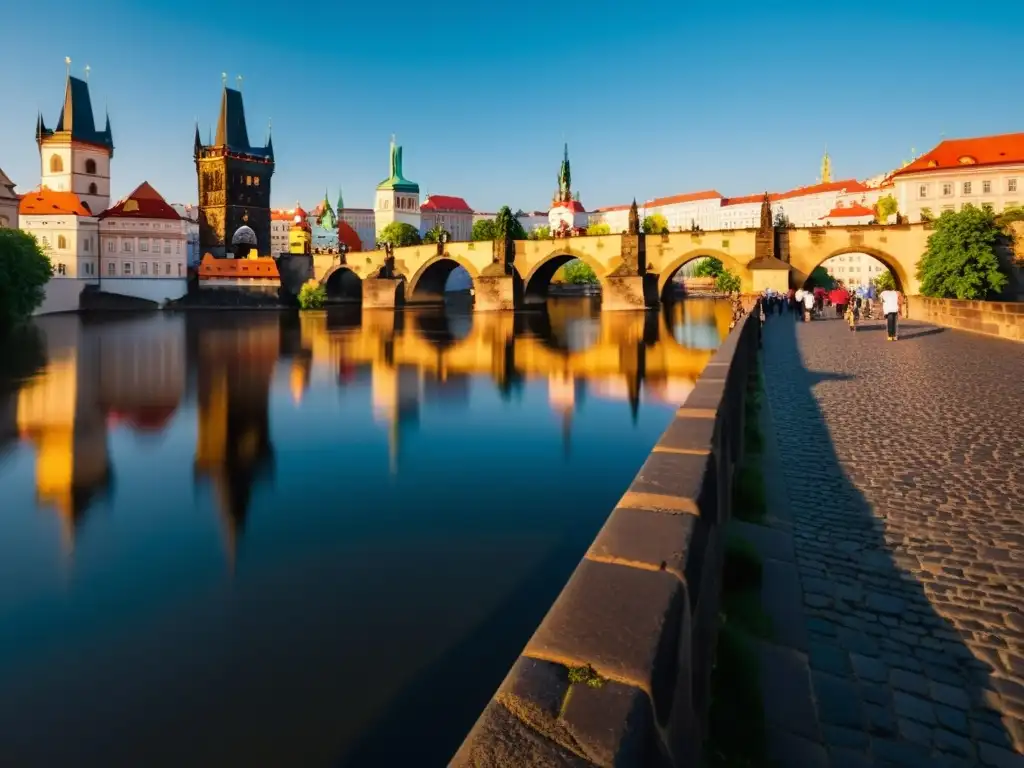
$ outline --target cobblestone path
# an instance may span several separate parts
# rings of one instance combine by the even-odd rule
[[[899,342],[888,343],[879,322],[852,333],[837,319],[796,324],[788,317],[771,317],[764,329],[764,366],[768,401],[775,428],[802,595],[813,700],[830,766],[1024,766],[1024,346],[904,321]]]

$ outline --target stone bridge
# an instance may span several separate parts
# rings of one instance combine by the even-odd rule
[[[366,308],[386,308],[401,304],[436,303],[442,300],[447,278],[456,267],[463,267],[474,281],[476,310],[512,309],[544,301],[554,272],[572,259],[579,259],[593,268],[602,289],[602,309],[634,309],[657,306],[673,276],[688,261],[714,255],[740,278],[743,293],[802,285],[814,268],[833,256],[848,253],[867,253],[889,267],[905,294],[917,294],[916,265],[926,247],[931,230],[928,224],[887,226],[878,225],[778,230],[770,233],[749,229],[656,235],[613,235],[518,241],[451,242],[394,249],[391,259],[384,250],[314,256],[314,277],[328,288],[329,297],[361,300]]]

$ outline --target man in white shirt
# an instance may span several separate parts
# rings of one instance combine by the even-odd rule
[[[898,291],[889,289],[882,292],[879,297],[882,305],[882,312],[886,319],[887,329],[887,339],[890,341],[898,340],[898,331],[897,322],[900,309],[901,300],[901,296]]]
[[[805,291],[803,296],[804,314],[805,323],[811,321],[812,317],[812,313],[815,303],[815,297],[813,291]]]

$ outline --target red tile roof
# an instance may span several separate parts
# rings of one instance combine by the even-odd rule
[[[983,137],[945,140],[932,150],[901,169],[894,172],[893,176],[937,170],[946,170],[967,165],[991,166],[995,165],[1024,163],[1024,132]]]
[[[762,202],[764,197],[764,193],[751,195],[722,199],[722,206],[758,203]],[[777,194],[769,194],[770,201],[774,202],[781,196]]]
[[[562,208],[566,208],[575,213],[582,213],[586,212],[585,209],[579,201],[571,200],[567,202],[563,201],[556,202],[552,204],[552,209],[561,207]]]
[[[269,257],[262,257],[254,259],[219,259],[208,253],[203,256],[199,269],[199,279],[217,278],[221,279],[242,278],[280,278],[279,272],[275,261]]]
[[[294,214],[292,211],[281,209],[271,209],[271,217],[272,221],[292,221]]]
[[[722,195],[713,189],[699,192],[683,194],[653,199],[644,203],[644,207],[648,208],[703,200],[722,199]]]
[[[806,187],[802,187],[773,196],[773,199],[788,199],[829,192],[858,192],[867,191],[869,188],[855,179],[849,179],[826,183],[822,183]]]
[[[421,210],[436,211],[467,212],[472,214],[472,209],[463,198],[459,197],[442,195],[431,195],[421,204]]]
[[[625,205],[619,205],[596,208],[593,212],[598,213],[603,213],[627,210],[631,208],[631,204],[627,204]]]
[[[114,218],[135,218],[181,220],[181,216],[174,209],[148,182],[143,182],[130,194],[105,211],[99,214],[99,219]]]
[[[363,250],[361,239],[353,228],[346,222],[338,220],[338,233],[339,241],[347,245],[350,252],[358,252]]]
[[[74,192],[56,191],[44,186],[38,189],[24,194],[21,198],[19,204],[19,215],[27,215],[66,214],[89,217],[93,215]]]
[[[853,217],[874,216],[876,212],[872,209],[854,202],[849,206],[833,208],[826,216],[822,217],[822,220],[830,218]]]

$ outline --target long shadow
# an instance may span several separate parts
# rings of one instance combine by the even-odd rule
[[[395,695],[393,705],[385,710],[354,746],[336,764],[336,768],[377,768],[381,766],[444,766],[451,759],[567,579],[586,544],[575,535],[562,539],[526,579],[476,627]]]
[[[971,489],[966,505],[955,509],[948,505],[949,486],[934,487],[934,477],[946,477],[947,485],[964,481],[934,466],[946,459],[912,434],[930,416],[902,378],[909,375],[893,358],[900,348],[871,341],[849,345],[832,343],[840,332],[776,321],[765,324],[763,361],[766,387],[793,526],[793,538],[802,591],[808,655],[821,739],[833,765],[1021,765],[1011,732],[1020,722],[999,711],[1002,694],[1020,700],[1020,681],[995,678],[1000,661],[977,651],[980,626],[996,608],[988,606],[990,581],[1014,582],[1013,573],[971,560],[969,544],[991,508]],[[1010,584],[1004,586],[1002,611],[1012,611],[1019,597]],[[987,636],[994,648],[1014,648],[1013,629],[1005,637]],[[906,364],[929,366],[916,351]],[[933,364],[924,373],[939,376],[941,365]],[[986,610],[975,606],[983,588]],[[974,652],[964,641],[975,638]]]

